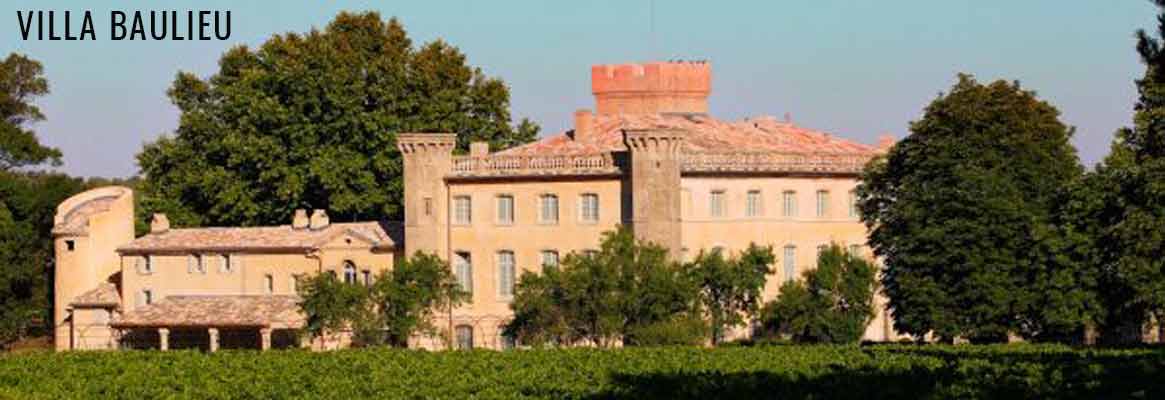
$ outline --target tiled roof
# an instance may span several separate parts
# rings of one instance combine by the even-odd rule
[[[138,253],[152,251],[219,251],[242,250],[275,251],[296,251],[317,249],[341,234],[350,233],[371,242],[373,248],[388,249],[403,243],[403,231],[399,223],[376,222],[356,222],[352,223],[333,223],[322,229],[294,229],[289,225],[265,227],[222,228],[218,227],[206,228],[172,229],[165,232],[148,234],[117,249],[122,253]]]
[[[120,305],[120,297],[116,286],[112,283],[102,283],[95,288],[76,297],[70,304],[72,307],[116,307]]]
[[[494,153],[501,156],[568,155],[592,154],[626,150],[621,132],[626,129],[680,129],[686,131],[684,153],[705,153],[760,152],[789,154],[874,155],[879,151],[877,147],[848,140],[825,133],[804,128],[767,116],[751,118],[733,122],[722,121],[704,114],[599,114],[594,116],[593,133],[572,137],[567,132],[546,137],[535,142]]]
[[[117,200],[118,196],[105,196],[89,200],[75,207],[66,214],[61,222],[57,223],[53,228],[53,233],[58,235],[67,234],[84,234],[87,230],[90,216],[101,212],[108,211],[113,202]]]
[[[254,327],[299,328],[304,327],[305,319],[298,305],[300,297],[285,295],[214,295],[200,296],[191,295],[187,296],[169,296],[158,302],[138,308],[120,317],[111,324],[116,327]]]

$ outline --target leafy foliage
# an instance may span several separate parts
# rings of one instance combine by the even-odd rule
[[[857,255],[849,253],[835,243],[819,255],[817,268],[804,272],[804,281],[792,280],[782,285],[778,297],[766,304],[761,313],[761,320],[767,334],[790,335],[794,341],[818,343],[856,343],[861,339],[867,325],[875,313],[873,301],[876,282],[876,269],[873,264]]]
[[[398,20],[385,21],[375,12],[358,14],[340,13],[324,30],[273,36],[258,48],[236,47],[222,55],[217,73],[205,80],[188,73],[179,73],[167,94],[182,114],[175,134],[146,145],[137,158],[145,179],[142,189],[153,199],[145,205],[155,212],[166,212],[176,225],[254,225],[283,223],[296,208],[327,209],[336,220],[378,219],[401,215],[402,161],[394,145],[397,132],[456,132],[458,148],[463,150],[474,140],[488,141],[494,149],[534,140],[538,127],[527,120],[510,127],[508,87],[501,80],[487,76],[479,69],[468,65],[465,54],[439,39],[416,48]]]
[[[404,398],[570,399],[615,398],[642,399],[751,398],[875,399],[1154,398],[1165,396],[1165,382],[1158,378],[1165,367],[1165,349],[1078,350],[1063,346],[817,346],[734,347],[711,349],[684,347],[605,350],[588,348],[520,351],[425,352],[389,349],[346,350],[323,353],[296,351],[227,351],[211,354],[183,351],[157,352],[152,351],[47,353],[0,356],[0,398],[39,399],[108,398]]]
[[[418,252],[410,258],[399,260],[392,270],[379,274],[371,286],[342,282],[334,273],[322,273],[302,279],[300,308],[308,317],[307,331],[314,337],[324,337],[345,330],[352,331],[354,344],[359,346],[388,345],[407,348],[409,338],[418,334],[435,335],[439,330],[431,323],[435,312],[462,304],[470,296],[458,286],[447,264],[434,255]]]
[[[43,74],[43,66],[37,61],[19,54],[11,54],[0,63],[0,171],[9,171],[18,168],[49,163],[55,166],[60,165],[61,154],[59,150],[42,145],[32,130],[28,129],[28,124],[44,120],[44,115],[32,102],[34,98],[49,94],[49,85]]]
[[[678,264],[667,261],[667,250],[655,244],[637,241],[629,229],[622,227],[615,231],[605,233],[599,250],[593,254],[568,254],[560,266],[546,266],[541,273],[525,272],[517,283],[513,303],[514,317],[505,329],[506,334],[528,345],[589,343],[604,347],[620,342],[630,345],[652,343],[658,332],[651,329],[675,329],[682,324],[667,326],[661,325],[692,314],[695,308],[695,287]]]
[[[1066,244],[1053,223],[1053,207],[1062,197],[1062,189],[1079,180],[1083,170],[1069,141],[1073,131],[1058,119],[1059,111],[1017,84],[1000,81],[984,85],[962,74],[949,93],[941,95],[928,106],[922,119],[911,123],[911,134],[866,168],[858,191],[861,216],[871,232],[869,242],[886,267],[882,279],[897,330],[921,337],[930,332],[948,341],[959,335],[975,342],[1002,342],[1010,331],[1030,337],[1049,334],[1050,328],[1082,327],[1089,312],[1087,274],[1073,270],[1090,266],[1058,260],[1050,262]],[[1040,290],[1054,287],[1074,291],[1053,302],[1045,301]],[[1055,319],[1059,325],[1043,323]]]
[[[1139,97],[1135,107],[1134,127],[1118,130],[1109,155],[1087,178],[1088,184],[1079,191],[1076,217],[1083,219],[1079,231],[1091,238],[1091,248],[1084,252],[1088,261],[1098,266],[1102,300],[1106,312],[1102,324],[1102,340],[1111,343],[1139,342],[1141,329],[1152,315],[1159,321],[1165,321],[1165,208],[1165,132],[1165,52],[1161,42],[1165,37],[1165,11],[1158,14],[1158,27],[1155,35],[1144,31],[1138,31],[1137,51],[1146,68],[1145,75],[1136,81]],[[1157,0],[1156,5],[1165,9],[1165,1]]]
[[[687,268],[699,288],[699,300],[710,320],[712,344],[716,345],[723,341],[726,330],[744,324],[746,316],[755,314],[759,306],[766,277],[771,271],[769,266],[776,260],[771,247],[763,247],[752,244],[738,256],[727,260],[717,249],[707,253],[702,251]]]

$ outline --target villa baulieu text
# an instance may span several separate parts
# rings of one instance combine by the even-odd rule
[[[231,12],[211,10],[161,11],[110,11],[107,19],[108,25],[99,29],[93,17],[93,12],[88,10],[76,12],[70,11],[36,10],[21,11],[17,10],[16,14],[22,40],[77,41],[98,40],[98,32],[108,32],[108,39],[116,41],[126,40],[155,41],[191,41],[228,40],[231,34]]]

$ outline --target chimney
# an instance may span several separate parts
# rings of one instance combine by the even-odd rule
[[[883,134],[879,136],[877,145],[878,149],[884,152],[889,151],[893,147],[897,140],[892,135],[888,134]]]
[[[164,233],[170,230],[170,223],[166,215],[162,213],[153,214],[150,226],[150,233],[155,234],[159,234]]]
[[[310,229],[316,230],[323,229],[329,226],[330,222],[325,210],[321,209],[317,209],[313,211],[310,220]]]
[[[574,127],[573,140],[578,141],[593,134],[594,126],[594,114],[588,109],[579,109],[574,114]]]
[[[484,157],[489,155],[489,143],[480,141],[475,141],[470,144],[470,156],[475,157]]]
[[[295,209],[292,224],[292,228],[297,230],[302,229],[308,228],[310,222],[307,213],[305,209]]]

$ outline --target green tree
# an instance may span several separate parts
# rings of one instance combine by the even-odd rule
[[[301,297],[299,305],[307,319],[305,330],[312,337],[319,338],[350,329],[363,337],[369,325],[374,325],[375,314],[372,310],[369,291],[365,286],[344,283],[333,273],[321,273],[299,278],[298,286]]]
[[[459,286],[447,263],[434,255],[417,252],[413,257],[399,261],[392,270],[379,275],[372,287],[372,300],[379,317],[378,323],[382,324],[384,335],[380,342],[397,347],[407,347],[409,338],[418,334],[434,336],[441,330],[431,322],[438,311],[451,309],[460,305],[469,300],[470,295]]]
[[[930,332],[947,341],[961,335],[976,343],[1005,341],[1008,333],[1039,334],[1021,322],[1045,319],[1041,314],[1051,311],[1065,316],[1084,312],[1039,309],[1042,293],[1035,293],[1036,288],[1084,286],[1076,281],[1048,283],[1048,253],[1031,250],[1064,248],[1053,224],[1052,210],[1063,188],[1080,179],[1082,172],[1075,150],[1069,143],[1073,130],[1061,122],[1056,108],[1015,84],[999,81],[984,85],[962,74],[949,93],[941,95],[926,108],[923,118],[910,124],[911,134],[866,167],[858,192],[862,219],[870,230],[870,244],[885,263],[882,283],[898,330],[920,337]],[[1076,301],[1062,301],[1056,306],[1078,310],[1088,306]],[[1066,273],[1055,278],[1074,279],[1079,273]],[[1081,326],[1085,321],[1075,320],[1070,323]]]
[[[27,125],[44,120],[44,115],[32,102],[35,98],[49,93],[49,85],[43,74],[43,66],[37,61],[18,54],[11,54],[0,63],[0,171],[9,171],[17,168],[48,163],[55,166],[60,165],[61,154],[59,150],[41,144],[34,133]]]
[[[752,244],[737,257],[725,259],[721,251],[701,252],[687,268],[698,288],[700,302],[708,316],[710,323],[712,344],[717,345],[723,341],[726,331],[733,327],[743,325],[746,316],[754,315],[760,305],[761,295],[767,275],[771,272],[770,266],[775,260],[771,247],[762,247]]]
[[[506,334],[527,345],[589,343],[604,347],[620,342],[629,345],[644,345],[686,340],[692,330],[701,331],[699,325],[683,319],[695,315],[695,287],[678,264],[667,260],[667,249],[654,244],[638,241],[629,229],[621,227],[615,231],[605,232],[598,252],[567,255],[559,266],[545,266],[541,273],[526,272],[519,279],[511,306],[515,315],[505,329]]]
[[[1161,322],[1165,316],[1165,206],[1165,132],[1165,49],[1161,48],[1165,34],[1165,1],[1155,0],[1154,4],[1163,9],[1158,15],[1158,26],[1156,32],[1137,31],[1137,52],[1146,69],[1143,77],[1136,81],[1139,97],[1135,107],[1134,126],[1118,130],[1110,153],[1088,178],[1092,185],[1085,194],[1096,198],[1084,208],[1091,218],[1094,249],[1091,253],[1100,270],[1100,292],[1107,313],[1102,321],[1102,340],[1111,343],[1139,342],[1142,328],[1151,316]]]
[[[761,313],[765,333],[791,336],[794,341],[818,343],[852,343],[860,340],[869,322],[875,314],[873,299],[875,291],[877,270],[873,264],[859,256],[849,253],[835,243],[819,255],[816,269],[803,272],[804,280],[792,280],[782,285],[778,297],[766,304]]]
[[[296,208],[326,209],[338,220],[377,219],[401,215],[402,163],[394,142],[399,132],[456,132],[458,149],[466,149],[470,141],[489,141],[494,149],[534,140],[539,128],[528,120],[511,127],[508,87],[504,83],[467,64],[465,54],[439,39],[416,48],[397,19],[385,21],[375,12],[356,14],[341,12],[324,30],[273,36],[258,48],[236,47],[221,55],[218,72],[206,79],[180,72],[167,93],[181,112],[177,131],[144,147],[137,159],[145,180],[142,187],[151,200],[142,204],[152,210],[167,212],[175,224],[253,225],[283,223]]]

